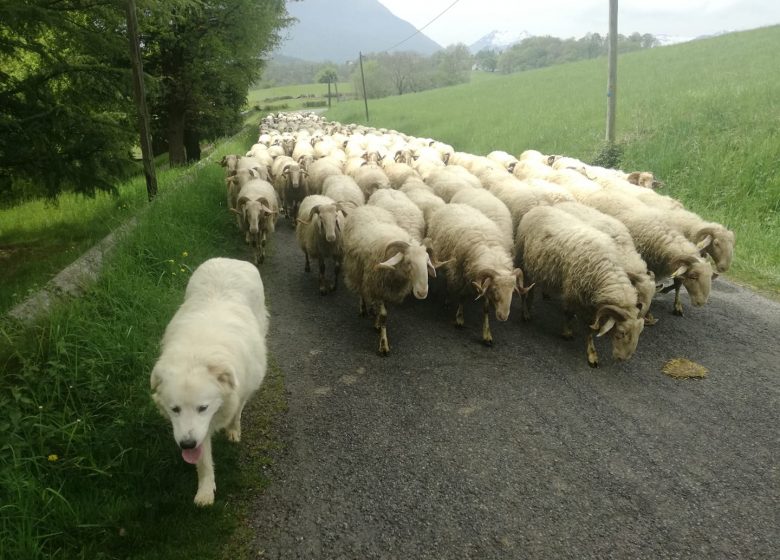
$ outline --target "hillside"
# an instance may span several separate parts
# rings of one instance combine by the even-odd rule
[[[366,53],[383,51],[412,35],[416,30],[411,24],[397,17],[376,0],[307,0],[300,2],[288,2],[287,11],[299,21],[287,30],[287,38],[275,54],[293,57],[310,61],[331,61],[339,63],[357,59],[359,51]],[[429,55],[442,47],[421,33],[404,42],[403,50]]]
[[[780,290],[780,247],[776,241],[780,231],[780,162],[777,158],[780,76],[765,69],[776,66],[775,54],[780,48],[780,26],[776,26],[622,55],[619,59],[617,132],[624,153],[619,165],[626,169],[651,170],[667,183],[666,192],[708,218],[726,224],[737,232],[737,256],[730,275],[778,294]],[[606,59],[602,58],[504,76],[477,75],[470,84],[369,102],[371,124],[450,142],[456,149],[481,154],[497,149],[517,153],[530,148],[592,160],[601,149],[605,123]],[[327,117],[344,122],[366,122],[361,103],[343,103],[329,112]]]

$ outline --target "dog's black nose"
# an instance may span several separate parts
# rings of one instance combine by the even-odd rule
[[[183,449],[192,449],[196,447],[196,441],[192,439],[187,439],[189,440],[183,440],[179,442],[180,447]]]

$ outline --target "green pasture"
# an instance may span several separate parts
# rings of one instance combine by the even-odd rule
[[[311,106],[327,107],[328,84],[324,83],[312,83],[259,89],[250,89],[247,102],[249,106],[264,111],[288,111],[317,107]],[[346,95],[350,96],[354,95],[352,83],[348,82],[339,82],[337,85],[340,96]],[[342,102],[336,99],[335,94],[336,86],[331,84],[332,106]],[[280,99],[286,97],[290,99]]]
[[[765,28],[623,55],[619,58],[617,128],[622,170],[651,170],[667,184],[661,192],[678,198],[689,208],[734,230],[737,238],[736,258],[727,276],[780,297],[780,126],[780,73],[768,70],[776,66],[780,43],[780,26]],[[369,101],[370,124],[447,142],[459,150],[482,155],[498,149],[517,154],[528,148],[593,161],[604,147],[606,103],[607,61],[602,58],[504,76],[479,73],[470,84]],[[366,123],[362,100],[335,105],[325,116],[344,123]]]

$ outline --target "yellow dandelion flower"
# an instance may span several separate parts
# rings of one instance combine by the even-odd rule
[[[183,251],[182,253],[182,257],[188,257],[188,253],[187,251]]]
[[[49,462],[55,462],[59,459],[58,455],[54,454],[50,454],[47,458]]]

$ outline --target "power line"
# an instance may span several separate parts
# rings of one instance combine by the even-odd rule
[[[443,15],[459,2],[461,0],[456,0],[446,8],[440,13],[422,27],[416,30],[413,34],[396,44],[389,48],[385,49],[385,51],[390,51],[394,49],[417,35]]]

